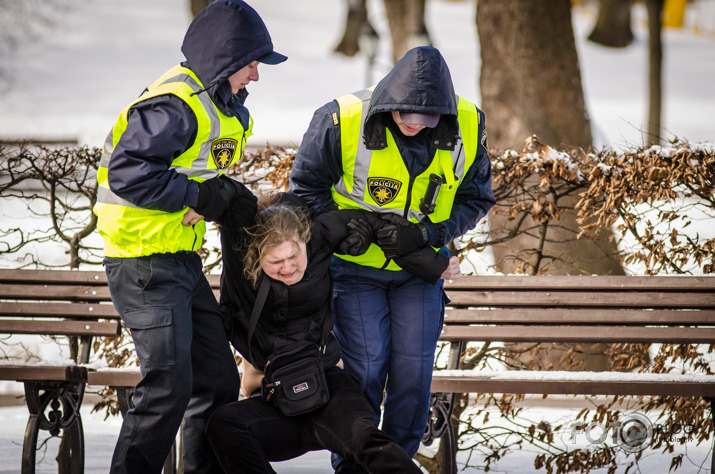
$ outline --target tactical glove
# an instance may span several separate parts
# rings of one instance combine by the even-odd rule
[[[350,219],[346,225],[350,230],[348,236],[337,246],[336,253],[343,254],[354,256],[358,256],[365,253],[374,239],[373,231],[366,220],[362,219]]]
[[[393,214],[381,214],[381,219],[390,223],[379,230],[378,231],[378,243],[387,258],[393,258],[403,256],[427,245],[429,241],[429,233],[425,224],[415,224],[400,216]]]
[[[220,177],[215,177],[198,183],[199,189],[199,193],[197,203],[194,209],[197,213],[203,216],[206,221],[214,221],[227,210],[231,201],[236,195],[236,191],[235,187],[229,185]]]
[[[219,225],[227,229],[234,231],[253,225],[257,208],[257,198],[245,185],[222,174],[220,178],[225,186],[233,188],[236,196],[230,201],[228,208],[215,220]]]
[[[257,198],[252,194],[240,196],[232,200],[227,210],[215,220],[219,225],[229,230],[236,231],[243,228],[252,226],[255,222],[255,217],[257,210]]]

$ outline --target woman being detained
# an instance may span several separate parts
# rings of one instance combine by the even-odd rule
[[[260,196],[254,225],[246,229],[222,227],[223,271],[221,282],[221,306],[230,342],[243,357],[244,370],[240,390],[247,397],[218,409],[211,417],[207,430],[214,452],[226,473],[273,473],[270,462],[291,459],[310,451],[325,449],[343,456],[369,473],[417,473],[421,472],[408,455],[378,428],[377,421],[355,379],[341,368],[339,347],[332,335],[325,336],[325,327],[332,328],[330,260],[334,251],[351,254],[365,251],[385,221],[359,210],[331,211],[310,222],[307,208],[299,197],[288,193]],[[272,401],[265,401],[260,392],[263,369],[271,355],[304,339],[319,344],[324,341],[323,360],[330,397],[326,404],[307,413],[295,416],[285,416]],[[436,283],[443,274],[448,278],[454,278],[458,272],[458,261],[426,248],[404,257],[399,263],[425,280]],[[250,322],[259,287],[267,277],[270,286],[249,345]]]

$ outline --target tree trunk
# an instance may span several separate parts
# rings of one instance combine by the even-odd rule
[[[477,23],[482,61],[480,83],[482,105],[488,120],[490,145],[499,149],[510,148],[520,150],[526,138],[534,134],[553,147],[590,147],[592,143],[591,128],[585,105],[578,59],[571,19],[570,0],[479,0],[477,7]]]
[[[374,30],[367,20],[367,7],[366,0],[347,0],[348,8],[343,36],[338,44],[334,47],[334,52],[342,54],[349,57],[355,56],[359,51],[359,40],[361,35],[365,33],[366,28],[374,32]]]
[[[648,124],[648,139],[649,143],[659,144],[661,140],[662,80],[662,66],[663,58],[662,39],[661,35],[662,31],[661,23],[663,8],[663,0],[646,0],[646,6],[648,15],[649,77],[649,101]]]
[[[532,135],[537,135],[543,143],[557,149],[578,148],[589,149],[592,145],[591,126],[586,109],[571,18],[570,0],[478,0],[476,18],[481,54],[481,69],[480,84],[482,107],[485,112],[490,146],[499,150],[524,148],[524,141]],[[541,227],[540,235],[523,235],[508,241],[504,247],[493,246],[496,268],[504,274],[514,273],[519,262],[506,261],[513,249],[537,249],[531,263],[535,273],[560,274],[578,273],[587,274],[624,274],[622,266],[614,256],[617,249],[610,232],[603,232],[596,241],[575,238],[579,231],[575,211],[561,212],[560,220],[543,227],[529,221],[526,227]],[[490,216],[490,224],[493,230],[513,226],[505,214]],[[592,370],[605,369],[605,357],[589,358],[583,369]],[[560,209],[572,209],[579,196],[563,196],[557,203]],[[544,254],[555,258],[545,270],[539,261]],[[552,362],[556,368],[561,355],[552,352],[552,360],[542,360],[545,366]]]
[[[401,59],[407,51],[417,46],[424,45],[432,45],[425,21],[425,4],[426,0],[384,0],[386,14],[388,21],[392,43],[393,51],[393,60],[395,63]]]
[[[583,93],[579,66],[571,20],[571,6],[569,0],[513,0],[506,2],[495,0],[479,0],[477,10],[477,21],[482,59],[480,85],[483,108],[486,114],[490,145],[498,149],[522,149],[526,138],[535,134],[545,143],[555,148],[575,147],[590,148],[592,139]],[[575,212],[569,211],[562,214],[558,225],[550,224],[541,254],[563,257],[564,263],[554,262],[546,273],[557,274],[573,273],[575,268],[566,261],[576,262],[578,274],[624,274],[619,261],[613,258],[616,248],[610,233],[602,235],[597,242],[583,239],[574,240],[578,232]],[[538,236],[524,236],[509,242],[510,247],[520,249],[539,248]],[[498,267],[503,273],[512,273],[516,266],[503,261],[509,249],[497,247],[493,249]],[[561,198],[558,204],[560,208],[572,208],[579,196],[567,196]],[[492,219],[494,229],[506,225],[506,219]]]
[[[604,46],[613,47],[626,47],[633,41],[633,33],[631,27],[631,0],[600,0],[600,6],[598,19],[588,39],[593,42]]]

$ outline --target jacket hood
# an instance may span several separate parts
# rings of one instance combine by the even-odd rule
[[[229,77],[252,62],[260,59],[273,52],[273,44],[266,26],[256,11],[242,0],[218,0],[211,3],[197,14],[187,30],[181,49],[187,61],[189,68],[196,73],[205,88],[214,99],[226,100],[226,91],[230,97]],[[274,63],[270,58],[267,62]]]
[[[387,120],[393,120],[384,115],[393,111],[426,114],[442,114],[435,131],[439,135],[456,135],[458,130],[457,121],[457,101],[449,69],[442,55],[436,48],[423,46],[411,49],[377,85],[372,94],[364,128],[364,138],[368,148],[382,148],[386,145],[384,127]]]

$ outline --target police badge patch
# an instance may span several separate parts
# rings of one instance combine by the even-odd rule
[[[233,160],[237,147],[237,140],[229,138],[222,138],[213,141],[211,147],[211,155],[217,168],[220,169],[224,169],[228,167]]]
[[[368,193],[379,206],[383,206],[393,201],[399,192],[402,183],[396,179],[376,177],[374,178],[369,178],[367,183]]]

